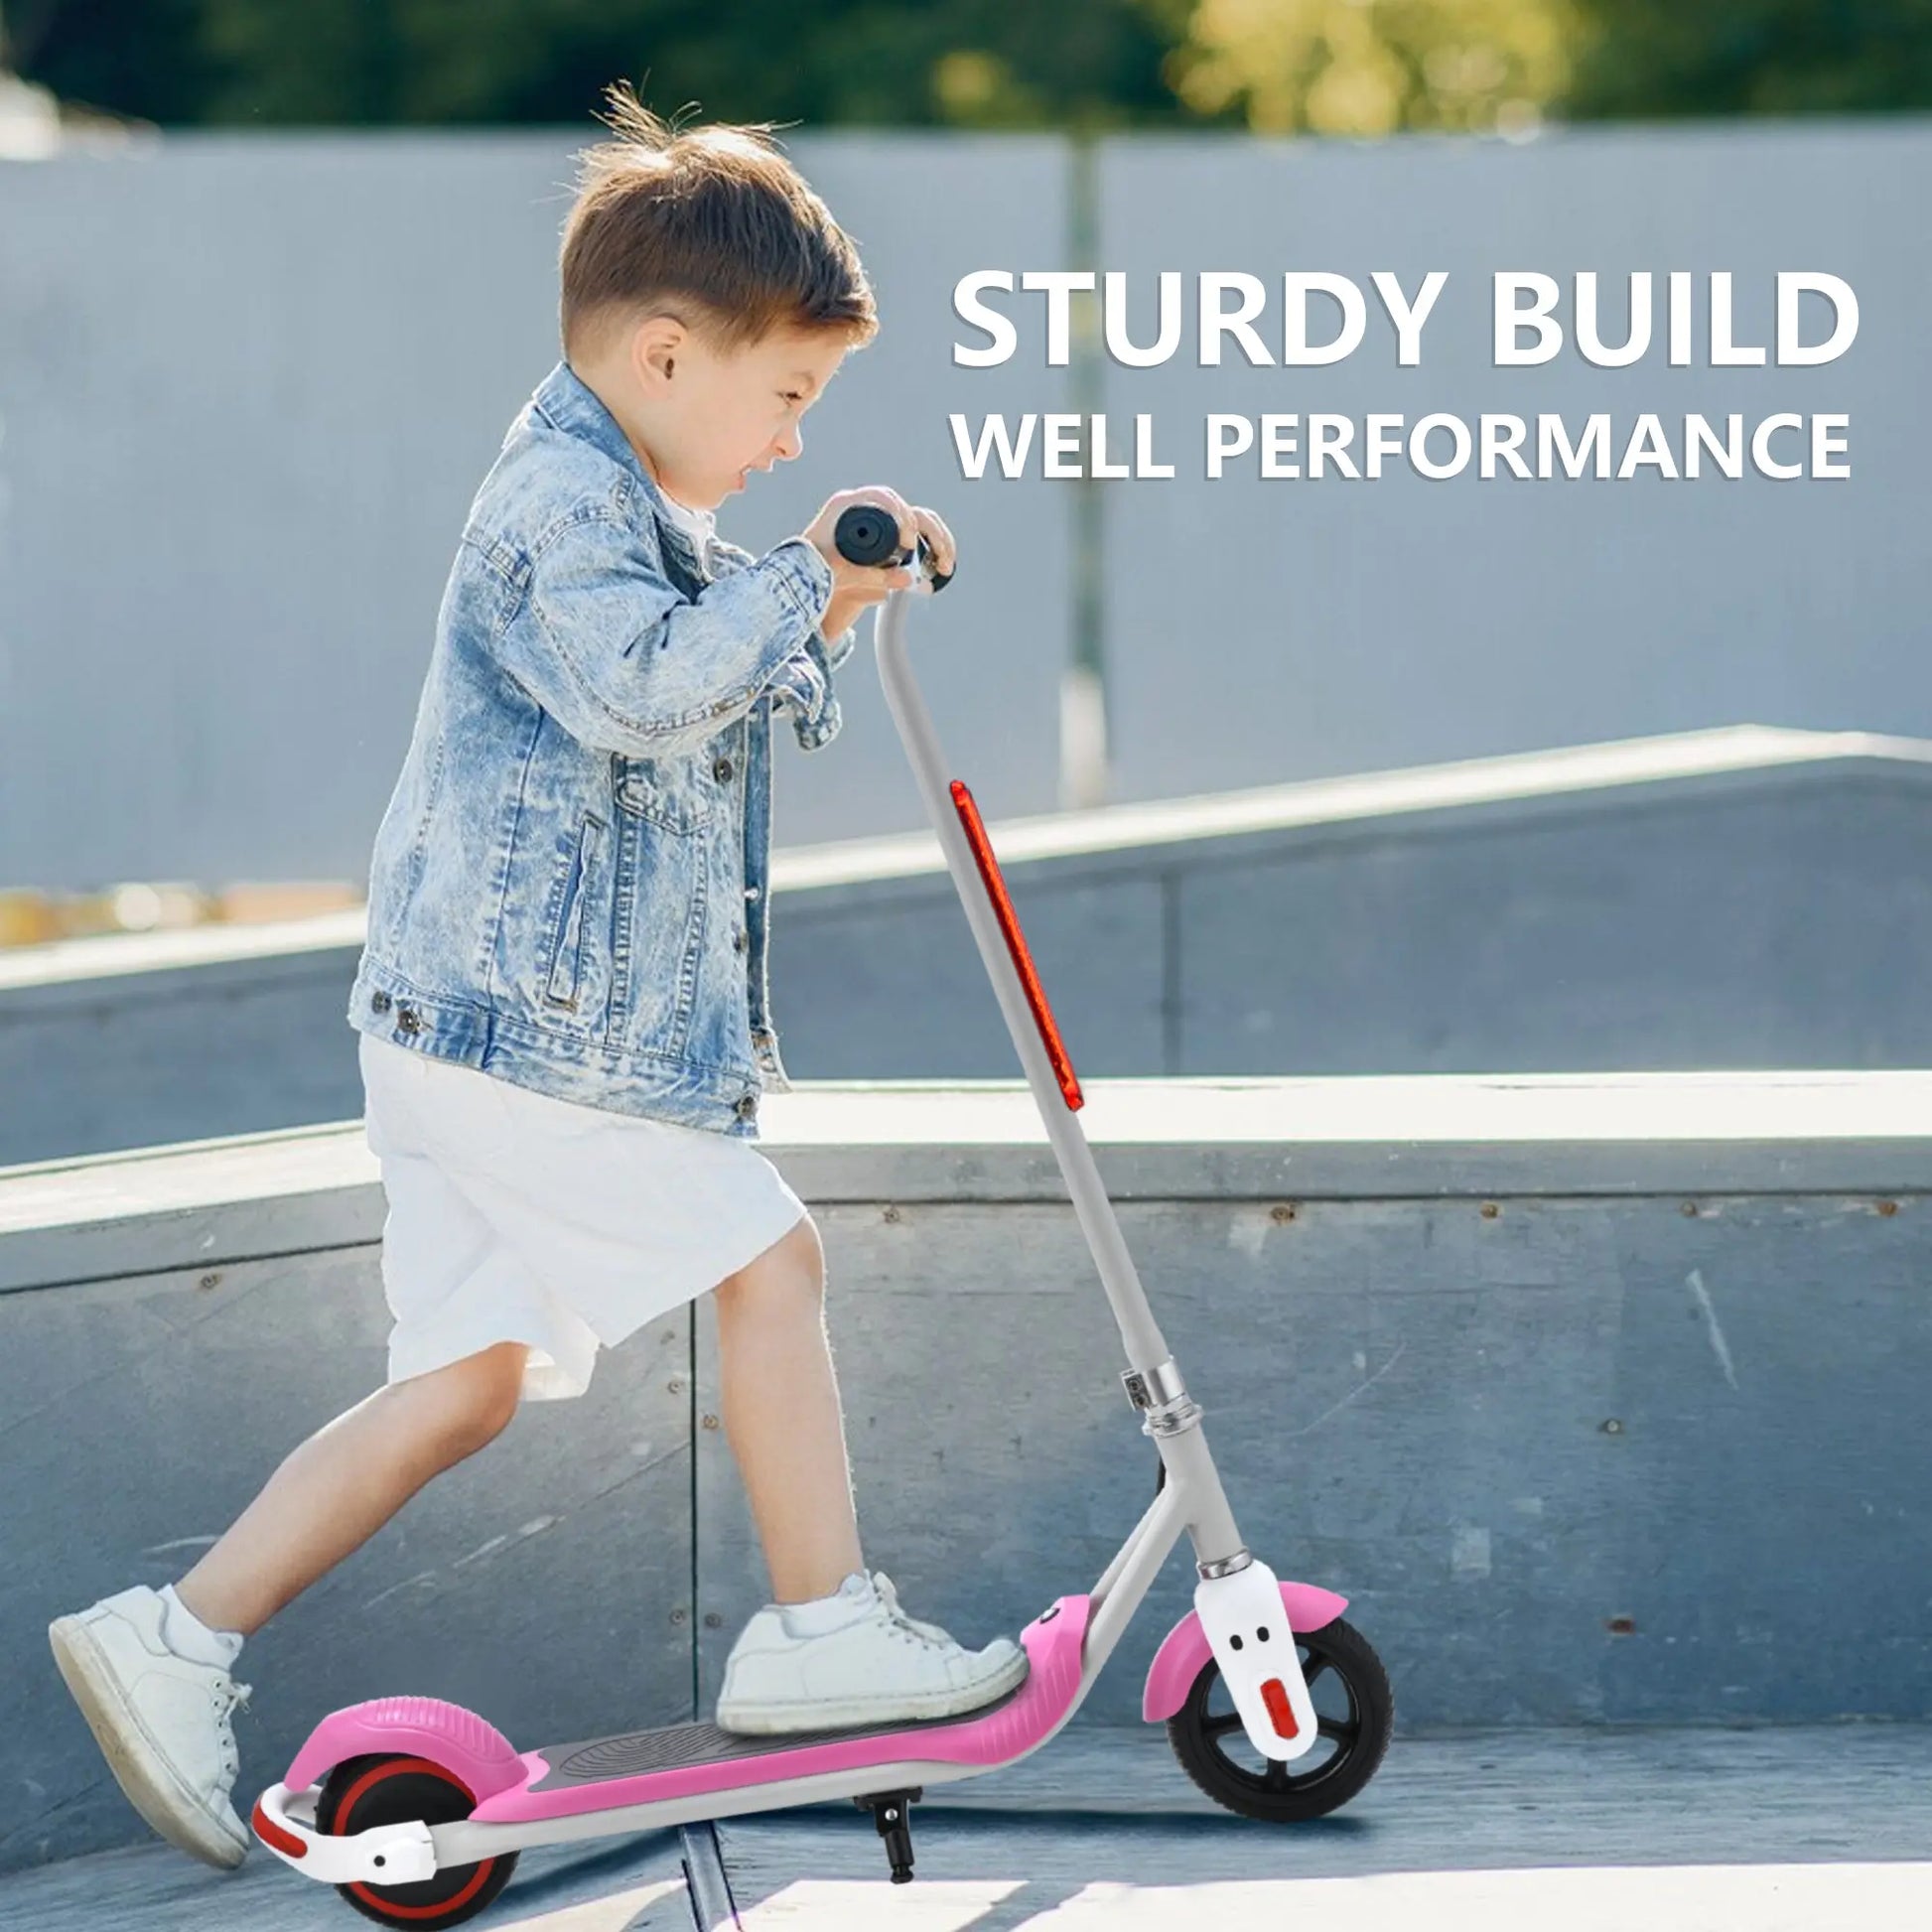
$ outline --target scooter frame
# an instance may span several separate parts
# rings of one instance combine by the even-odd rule
[[[1316,1726],[1293,1641],[1271,1647],[1267,1696],[1235,1630],[1279,1602],[1278,1622],[1299,1635],[1323,1629],[1346,1608],[1346,1598],[1310,1585],[1279,1584],[1242,1542],[1193,1402],[1157,1322],[1077,1116],[1083,1100],[970,791],[948,773],[940,743],[910,666],[905,637],[911,599],[936,588],[923,544],[914,588],[893,592],[875,618],[875,649],[885,694],[1115,1316],[1129,1365],[1122,1382],[1161,1457],[1163,1480],[1154,1499],[1089,1592],[1057,1600],[1021,1634],[1032,1665],[1028,1682],[996,1707],[963,1718],[848,1733],[772,1737],[676,1780],[649,1774],[606,1780],[608,1803],[587,1803],[593,1785],[540,1806],[538,1789],[567,1753],[554,1749],[521,1754],[481,1718],[431,1699],[390,1699],[337,1713],[318,1726],[282,1780],[263,1793],[253,1813],[256,1835],[285,1863],[324,1883],[397,1885],[528,1848],[671,1827],[817,1802],[922,1789],[1011,1764],[1046,1743],[1077,1711],[1180,1537],[1191,1540],[1197,1573],[1196,1610],[1170,1631],[1149,1673],[1142,1709],[1153,1723],[1173,1717],[1211,1654],[1222,1667],[1250,1737],[1266,1756],[1285,1761],[1312,1746]],[[340,1837],[316,1829],[321,1776],[361,1752],[413,1752],[464,1778],[478,1800],[473,1816],[451,1824],[390,1824]]]

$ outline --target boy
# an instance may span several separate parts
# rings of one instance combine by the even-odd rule
[[[830,679],[861,613],[912,579],[906,568],[854,568],[833,547],[837,514],[855,499],[884,504],[951,570],[955,545],[941,518],[882,488],[833,495],[807,529],[757,560],[712,538],[712,510],[750,475],[800,455],[799,418],[878,320],[853,244],[760,128],[672,129],[619,91],[611,140],[589,151],[562,246],[562,361],[516,420],[471,510],[447,591],[409,754],[375,841],[366,944],[349,1000],[388,1207],[381,1270],[393,1317],[387,1385],[295,1449],[251,1506],[176,1587],[125,1590],[51,1626],[57,1660],[126,1794],[161,1836],[214,1865],[239,1863],[248,1840],[234,1809],[233,1669],[243,1638],[379,1529],[426,1481],[495,1438],[523,1399],[581,1394],[599,1348],[715,1287],[726,1426],[759,1530],[773,1591],[729,1656],[718,1723],[758,1734],[950,1716],[995,1702],[1025,1679],[1025,1654],[1005,1638],[974,1654],[899,1610],[890,1581],[863,1568],[823,1308],[823,1253],[810,1215],[753,1144],[759,1088],[783,1085],[765,980],[770,727],[781,714],[808,751],[838,729]]]

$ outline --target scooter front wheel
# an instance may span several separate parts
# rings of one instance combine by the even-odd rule
[[[380,1826],[417,1821],[432,1827],[466,1819],[475,1808],[475,1796],[454,1774],[424,1757],[379,1754],[354,1757],[334,1768],[325,1782],[317,1804],[317,1829],[326,1834],[345,1836]],[[439,1928],[457,1925],[480,1913],[499,1895],[515,1869],[517,1854],[508,1853],[471,1864],[437,1870],[428,1880],[391,1885],[357,1882],[338,1886],[339,1892],[356,1911],[380,1924],[400,1928]]]
[[[1318,1721],[1318,1740],[1302,1758],[1287,1763],[1262,1758],[1249,1742],[1217,1664],[1211,1659],[1201,1667],[1180,1710],[1167,1723],[1173,1747],[1183,1769],[1205,1794],[1234,1813],[1268,1822],[1303,1822],[1330,1813],[1356,1796],[1379,1768],[1392,1734],[1393,1701],[1386,1673],[1370,1644],[1339,1617],[1321,1629],[1295,1637]]]

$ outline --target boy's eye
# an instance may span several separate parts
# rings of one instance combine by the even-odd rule
[[[789,404],[800,404],[804,399],[802,392],[781,392],[782,399]]]

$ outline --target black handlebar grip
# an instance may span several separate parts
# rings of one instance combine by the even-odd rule
[[[878,505],[852,504],[843,511],[837,521],[834,534],[835,546],[848,562],[861,567],[879,566],[897,559],[902,550],[897,518],[888,510]]]
[[[875,567],[906,559],[896,517],[882,506],[861,503],[848,506],[840,515],[834,529],[835,547],[848,562],[861,567]],[[933,569],[931,550],[923,536],[918,537],[916,547],[918,566],[926,571],[935,594],[951,581],[952,573],[940,573]]]

